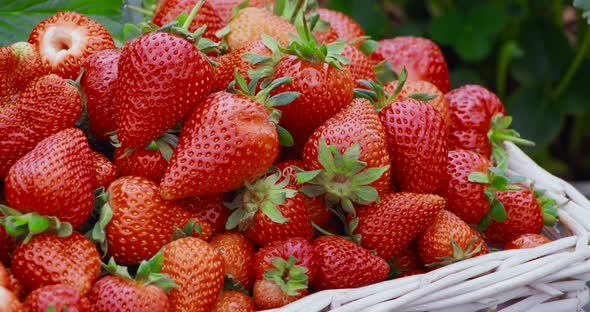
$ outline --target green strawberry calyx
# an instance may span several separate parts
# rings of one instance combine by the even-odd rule
[[[336,147],[332,145],[328,146],[324,138],[321,138],[319,147],[318,160],[323,169],[298,172],[296,177],[299,184],[308,183],[300,189],[300,192],[309,197],[325,196],[329,208],[340,205],[345,212],[353,217],[356,215],[354,204],[367,205],[376,202],[380,200],[377,190],[373,187],[369,185],[379,179],[385,171],[389,169],[389,166],[377,168],[367,168],[367,163],[360,160],[360,144],[355,144],[345,150],[342,155]]]
[[[0,226],[3,226],[7,234],[21,240],[25,244],[27,244],[35,234],[36,235],[47,232],[55,233],[60,237],[66,237],[72,234],[73,230],[71,223],[60,221],[56,216],[44,216],[37,213],[38,212],[23,213],[17,210],[11,208],[5,205],[0,204]]]
[[[271,262],[275,268],[267,270],[264,274],[264,279],[273,282],[280,287],[280,288],[287,296],[296,296],[300,295],[299,291],[308,288],[308,275],[307,277],[308,268],[303,266],[296,265],[297,260],[292,254],[286,260],[280,257],[274,257]]]
[[[178,144],[178,136],[173,132],[176,131],[172,129],[162,134],[156,139],[147,144],[144,149],[151,151],[159,151],[167,162],[170,162],[172,155],[174,150]],[[122,146],[119,141],[115,132],[109,136],[112,145],[115,147],[120,147]],[[133,148],[127,147],[122,155],[117,158],[121,159],[127,157],[133,153],[137,148]]]
[[[127,267],[117,265],[114,259],[112,257],[107,264],[102,263],[103,268],[110,274],[118,276],[127,280],[136,282],[137,284],[146,286],[153,285],[158,287],[167,292],[175,288],[179,288],[172,279],[169,278],[167,274],[160,273],[163,261],[163,252],[161,250],[150,259],[148,261],[144,260],[140,263],[134,278],[130,275]]]
[[[563,203],[558,205],[554,199],[546,196],[546,190],[540,189],[535,189],[533,185],[530,188],[534,190],[533,192],[538,203],[541,208],[544,222],[544,225],[548,226],[552,226],[556,224],[557,220],[558,209],[559,209],[566,205],[567,201]]]
[[[536,144],[529,140],[523,139],[517,131],[509,128],[512,122],[512,116],[505,116],[501,113],[498,113],[492,117],[490,124],[490,129],[487,134],[490,143],[492,147],[491,159],[498,167],[507,168],[507,156],[505,148],[503,145],[503,141],[509,141],[520,145],[529,146],[533,146]]]
[[[435,262],[424,265],[427,267],[436,267],[445,266],[462,260],[471,258],[478,254],[481,250],[483,242],[475,243],[478,241],[478,237],[473,237],[468,244],[465,249],[461,248],[457,242],[451,236],[451,245],[454,253],[450,256],[437,257],[437,259],[442,260],[439,262]]]
[[[113,216],[113,211],[109,203],[109,192],[104,192],[95,197],[93,215],[98,215],[98,219],[94,226],[84,235],[89,239],[100,247],[104,254],[106,254],[108,250],[108,245],[106,237],[106,228]]]
[[[487,198],[490,203],[490,211],[480,220],[479,228],[483,230],[489,226],[492,221],[503,222],[507,219],[507,215],[506,210],[502,202],[497,198],[496,194],[498,191],[515,190],[520,190],[520,188],[517,184],[524,182],[526,178],[519,176],[508,176],[506,169],[495,167],[490,167],[486,173],[480,172],[472,172],[468,177],[468,181],[475,183],[486,184],[487,186],[484,191]]]
[[[203,229],[202,225],[197,222],[199,220],[195,219],[190,219],[185,225],[182,229],[177,227],[174,228],[174,232],[172,237],[172,241],[182,238],[186,237],[195,236],[199,236],[203,234]]]
[[[248,229],[251,224],[252,219],[257,212],[261,212],[275,223],[285,223],[290,220],[284,217],[277,207],[286,203],[287,199],[293,198],[297,195],[297,191],[293,189],[287,188],[290,179],[289,175],[279,182],[282,177],[281,172],[277,170],[275,172],[258,180],[252,184],[246,181],[245,186],[234,200],[234,201],[226,206],[233,211],[226,223],[226,229],[230,230],[237,227],[242,231]]]

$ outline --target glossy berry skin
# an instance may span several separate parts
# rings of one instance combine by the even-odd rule
[[[244,185],[244,180],[252,181],[264,174],[278,156],[279,150],[278,135],[275,124],[269,121],[269,114],[261,104],[245,96],[233,94],[222,91],[210,95],[200,103],[187,119],[181,132],[178,145],[174,152],[161,184],[161,196],[166,199],[178,199],[195,196],[213,195],[237,189]]]
[[[65,309],[72,312],[88,312],[92,311],[89,300],[86,296],[82,296],[77,290],[70,286],[63,284],[58,284],[41,287],[35,290],[29,294],[23,303],[26,311],[35,312],[46,312],[50,306],[54,308],[54,311],[62,311]]]
[[[50,72],[58,75],[63,78],[75,80],[79,74],[81,65],[86,58],[98,51],[106,49],[114,49],[115,45],[112,36],[104,26],[98,22],[82,14],[74,12],[58,12],[37,24],[32,30],[27,41],[36,46],[40,53],[44,65]]]
[[[355,88],[367,88],[362,84],[357,80],[375,80],[376,76],[375,72],[373,68],[374,65],[369,58],[360,49],[355,46],[346,44],[343,49],[342,55],[350,60],[350,62],[347,66],[351,73],[355,82]]]
[[[261,40],[256,40],[238,49],[233,50],[230,52],[221,56],[217,60],[218,64],[215,68],[214,83],[213,91],[219,91],[226,90],[231,82],[235,80],[235,70],[238,69],[238,73],[245,78],[247,82],[250,82],[248,71],[256,67],[249,61],[242,57],[246,54],[256,54],[261,56],[270,57],[272,54],[271,50],[264,45]]]
[[[365,32],[360,24],[347,15],[343,13],[338,11],[325,8],[318,8],[317,12],[320,16],[321,19],[326,21],[330,24],[330,28],[335,30],[339,38],[344,40],[349,41],[365,36]]]
[[[118,171],[119,176],[143,176],[157,183],[159,183],[165,172],[168,163],[162,154],[159,150],[150,150],[143,148],[136,149],[128,155],[125,155],[125,147],[119,147],[115,149],[114,156],[114,161]]]
[[[283,112],[279,123],[292,134],[295,144],[302,148],[314,131],[327,120],[352,102],[354,87],[354,81],[352,75],[348,69],[338,69],[326,63],[315,64],[292,55],[286,55],[276,65],[273,79],[281,77],[292,77],[294,82],[277,87],[272,93],[273,95],[287,91],[298,92],[302,94],[288,105],[277,107]]]
[[[365,162],[368,168],[379,168],[387,166],[391,164],[385,127],[381,122],[378,115],[368,100],[360,99],[356,99],[346,107],[330,118],[314,131],[304,147],[303,154],[304,170],[312,170],[321,169],[322,165],[319,163],[318,156],[320,144],[320,140],[323,138],[328,146],[334,145],[338,148],[339,152],[343,154],[345,150],[360,142],[360,155],[359,160]],[[380,195],[391,190],[391,170],[386,170],[379,179],[369,185],[374,187]]]
[[[453,150],[448,152],[447,173],[447,179],[446,186],[441,187],[441,195],[447,199],[446,209],[452,212],[469,224],[479,224],[484,215],[489,212],[490,206],[489,201],[485,194],[485,184],[471,182],[467,179],[471,173],[476,172],[486,173],[492,165],[491,161],[480,154],[474,152],[462,150]]]
[[[115,92],[117,136],[121,144],[126,147],[142,147],[185,118],[198,102],[210,92],[213,70],[206,57],[190,42],[184,38],[161,32],[154,32],[145,34],[126,43],[121,49],[121,54],[118,64],[118,79]]]
[[[225,268],[225,274],[241,285],[242,289],[251,290],[254,282],[253,268],[252,268],[255,249],[253,243],[242,233],[234,231],[227,231],[215,235],[210,239],[210,244],[219,250],[224,260]]]
[[[258,250],[254,255],[253,264],[254,276],[256,280],[263,279],[265,272],[276,267],[272,263],[273,258],[278,257],[287,261],[290,255],[297,259],[295,265],[308,268],[307,274],[308,280],[310,283],[314,279],[318,269],[318,264],[312,244],[309,241],[299,237],[294,237],[283,240],[274,241]]]
[[[223,290],[212,312],[256,312],[256,307],[251,297],[239,291],[233,290]]]
[[[5,177],[8,170],[15,162],[31,150],[43,139],[66,128],[73,126],[79,117],[82,110],[82,103],[77,89],[56,75],[45,75],[32,82],[23,90],[15,101],[4,103],[0,108],[0,177]]]
[[[188,28],[189,32],[194,32],[203,25],[207,26],[203,35],[203,37],[218,42],[220,39],[214,34],[219,30],[224,27],[226,23],[218,14],[218,10],[212,5],[210,1],[204,1],[200,9]],[[188,15],[199,0],[165,0],[160,2],[153,16],[152,22],[158,26],[162,26],[172,22],[182,13],[184,12]]]
[[[108,134],[116,131],[116,106],[114,100],[114,95],[115,87],[118,77],[118,63],[120,56],[120,50],[110,49],[97,52],[86,58],[82,66],[84,72],[80,81],[80,86],[86,97],[86,106],[90,131],[99,139],[105,141],[109,139]]]
[[[94,150],[90,150],[90,157],[93,165],[94,173],[94,189],[101,187],[108,188],[109,184],[114,181],[117,177],[117,169],[113,163],[104,155]]]
[[[478,85],[465,85],[448,92],[445,96],[449,106],[451,114],[451,122],[449,142],[451,148],[469,150],[478,152],[487,157],[490,157],[491,151],[491,146],[487,134],[490,129],[490,122],[493,116],[499,113],[506,114],[505,109],[501,101],[495,94],[483,87]]]
[[[100,256],[95,245],[80,233],[74,232],[68,237],[59,237],[55,234],[47,233],[37,235],[32,238],[28,244],[17,247],[14,252],[11,259],[11,269],[13,274],[22,284],[25,289],[33,290],[47,285],[64,284],[72,286],[82,295],[86,295],[94,282],[99,276],[101,268]]]
[[[379,46],[370,56],[372,60],[376,63],[380,62],[385,59],[389,60],[392,64],[397,72],[401,72],[402,68],[405,66],[408,72],[408,81],[424,80],[432,83],[445,94],[450,90],[450,83],[447,63],[441,50],[434,42],[427,38],[407,36],[397,36],[396,38],[379,40]]]
[[[21,91],[31,82],[47,73],[46,69],[42,65],[41,57],[35,46],[27,42],[18,42],[11,45],[0,48],[0,103],[4,104],[16,98]]]
[[[542,209],[538,203],[534,194],[530,189],[522,185],[518,185],[521,190],[509,190],[496,192],[496,198],[505,206],[507,217],[505,221],[501,222],[493,220],[491,224],[483,230],[487,239],[494,243],[498,243],[503,244],[523,234],[529,233],[540,234],[543,227],[543,214]]]
[[[388,144],[389,153],[391,160],[391,169],[392,181],[401,191],[419,193],[432,193],[438,189],[444,178],[448,151],[446,127],[440,114],[430,105],[414,99],[407,98],[405,99],[397,100],[384,108],[379,112],[379,117],[385,128]]]
[[[4,287],[0,286],[0,311],[9,312],[24,312],[24,308],[22,304],[14,293]]]
[[[401,193],[389,193],[381,197],[381,202],[368,206],[364,206],[358,210],[357,215],[359,222],[358,226],[353,234],[361,234],[361,245],[368,250],[375,250],[376,254],[384,259],[388,259],[407,248],[410,243],[425,229],[429,226],[432,221],[445,206],[445,199],[436,195],[399,192]]]
[[[474,257],[489,253],[489,249],[481,236],[477,231],[451,212],[443,209],[432,222],[429,227],[420,234],[417,239],[418,256],[423,265],[427,266],[433,264],[442,262],[441,257],[453,257],[452,239],[464,252],[472,241],[472,248],[480,246],[480,251],[471,256]],[[458,262],[462,258],[453,260]]]
[[[321,236],[312,242],[318,263],[318,271],[314,280],[311,284],[312,288],[317,291],[327,289],[354,288],[376,283],[383,281],[388,275],[390,268],[386,261],[363,248],[350,241],[338,236]]]
[[[89,156],[90,150],[87,140],[82,131],[76,128],[68,128],[49,137],[40,142],[34,149],[19,160],[11,167],[5,180],[6,198],[10,207],[24,213],[31,212],[36,212],[42,215],[58,217],[61,221],[70,223],[74,228],[78,228],[85,222],[93,208],[94,167]]]
[[[212,229],[214,233],[220,233],[225,231],[225,225],[231,213],[229,209],[225,207],[223,195],[212,195],[214,196],[192,197],[186,198],[179,201],[183,208],[211,224]]]
[[[297,290],[298,295],[291,296],[286,294],[277,284],[272,281],[261,279],[255,280],[253,291],[253,297],[256,307],[260,310],[279,308],[304,297],[308,294],[308,289]]]
[[[296,28],[286,20],[263,8],[259,7],[248,7],[239,11],[237,15],[227,24],[230,26],[230,31],[226,37],[227,42],[229,47],[229,51],[239,49],[253,42],[261,40],[261,34],[265,34],[273,38],[279,42],[280,46],[287,46],[291,41],[289,34],[297,34]]]
[[[513,249],[517,249],[534,248],[552,241],[550,239],[540,234],[532,233],[526,233],[516,237],[509,241],[503,246],[505,250]]]
[[[170,302],[165,292],[160,288],[154,285],[149,285],[145,286],[119,276],[111,275],[107,275],[96,282],[93,286],[88,295],[90,301],[94,312],[124,312],[128,311],[147,312],[165,312],[170,311]]]
[[[163,254],[164,259],[161,273],[167,274],[180,288],[171,290],[168,294],[171,304],[171,311],[190,311],[203,312],[210,311],[216,303],[224,282],[224,268],[223,259],[219,251],[214,247],[199,238],[187,237],[173,241],[165,246]]]

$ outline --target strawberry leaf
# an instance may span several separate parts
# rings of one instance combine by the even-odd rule
[[[504,206],[500,201],[495,198],[492,202],[489,214],[494,221],[503,222],[507,219],[507,214]]]
[[[281,146],[288,147],[294,146],[294,140],[290,132],[283,127],[277,124],[276,126],[278,135],[279,137],[279,143]]]

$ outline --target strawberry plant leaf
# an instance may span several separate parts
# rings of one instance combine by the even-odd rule
[[[490,212],[489,213],[492,219],[499,222],[504,222],[507,218],[507,214],[504,206],[499,200],[495,199],[494,199],[491,204]]]
[[[104,25],[115,38],[122,33],[124,20],[129,18],[122,9],[124,4],[123,0],[86,1],[87,0],[55,0],[51,1],[41,0],[23,0],[19,1],[7,0],[0,0],[0,46],[5,46],[18,41],[26,41],[31,31],[36,24],[54,14],[61,11],[75,11],[86,15]]]

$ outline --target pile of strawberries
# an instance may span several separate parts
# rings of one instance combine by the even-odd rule
[[[250,311],[280,307],[317,291],[338,288],[352,288],[423,272],[498,249],[529,248],[549,241],[539,234],[544,224],[554,224],[557,207],[539,191],[522,185],[524,178],[508,176],[503,141],[531,144],[509,128],[511,120],[498,97],[481,85],[450,86],[447,64],[439,47],[427,38],[405,37],[370,41],[358,23],[344,14],[321,7],[311,1],[163,0],[150,17],[151,23],[128,28],[143,31],[117,49],[109,32],[100,23],[75,12],[60,12],[37,24],[27,41],[0,48],[0,255],[0,311]]]

